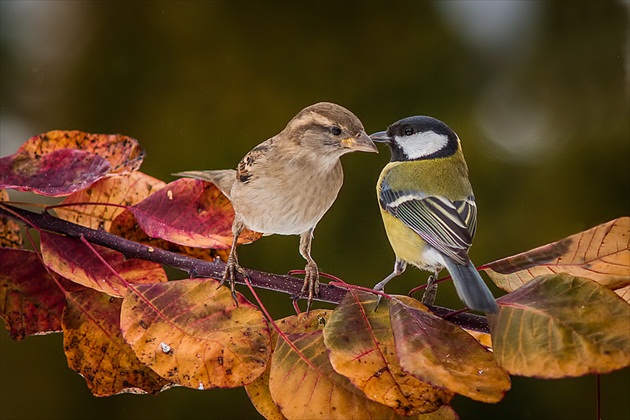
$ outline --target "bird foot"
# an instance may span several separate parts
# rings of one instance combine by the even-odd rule
[[[438,276],[430,275],[427,280],[427,286],[420,301],[425,305],[429,305],[429,306],[433,305],[436,299],[438,285],[436,281]]]
[[[302,297],[307,293],[307,308],[306,312],[309,313],[312,302],[314,297],[319,296],[319,271],[317,265],[314,263],[308,263],[305,268],[305,277],[303,285],[299,296]]]
[[[231,255],[230,255],[226,264],[226,267],[222,279],[219,284],[219,287],[223,286],[227,280],[229,281],[232,298],[233,298],[238,307],[238,300],[235,289],[235,279],[236,273],[240,274],[244,277],[248,279],[249,278],[246,272],[238,263],[236,259]]]

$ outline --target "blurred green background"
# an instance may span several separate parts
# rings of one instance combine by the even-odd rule
[[[627,1],[490,1],[486,2],[340,1],[267,2],[261,1],[165,2],[0,1],[0,155],[9,155],[32,135],[54,129],[75,129],[97,133],[121,133],[137,138],[148,152],[142,171],[168,181],[171,173],[184,170],[232,168],[250,148],[280,131],[300,108],[322,100],[337,102],[358,114],[369,133],[381,130],[400,118],[416,114],[432,115],[446,122],[461,136],[479,207],[479,227],[471,255],[477,265],[541,245],[630,213],[629,56]],[[154,396],[92,397],[80,376],[67,368],[60,334],[13,342],[5,331],[0,332],[0,418],[5,419],[195,419],[260,418],[242,389],[201,391],[179,388]],[[375,180],[390,154],[384,148],[379,155],[357,153],[343,157],[346,182],[335,205],[318,225],[312,252],[321,269],[356,284],[372,286],[392,270],[393,256],[382,227],[374,192]],[[458,396],[452,404],[463,418],[595,418],[595,377],[550,381],[514,377],[513,389],[499,405],[485,405]],[[305,265],[297,250],[298,237],[271,236],[239,250],[243,266],[280,273]],[[602,418],[628,418],[629,369],[602,377]],[[388,292],[403,292],[426,279],[426,274],[412,268],[388,288]],[[288,297],[270,292],[261,294],[278,317],[292,313]],[[437,303],[460,308],[451,284],[441,286]]]

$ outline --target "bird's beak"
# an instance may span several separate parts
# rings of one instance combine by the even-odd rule
[[[341,145],[345,148],[351,149],[353,151],[358,151],[371,152],[378,153],[376,146],[370,138],[364,131],[360,131],[357,135],[341,140]]]
[[[391,136],[388,135],[387,131],[379,131],[381,132],[377,132],[370,135],[371,140],[375,142],[385,143],[389,143],[393,140]]]

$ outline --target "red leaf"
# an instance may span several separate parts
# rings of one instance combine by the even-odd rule
[[[23,242],[20,226],[17,222],[6,217],[0,217],[0,248],[12,248],[21,249]],[[9,197],[7,191],[3,190],[0,190],[0,202],[5,201],[9,201]]]
[[[192,179],[181,179],[171,183],[131,208],[140,226],[148,235],[170,241],[181,245],[205,248],[224,249],[230,248],[232,240],[231,228],[234,217],[234,212],[230,202],[214,184]],[[247,243],[259,238],[260,234],[246,230],[239,236],[239,243]]]
[[[23,153],[17,153],[0,159],[0,188],[11,188],[23,191],[33,191],[40,194],[50,196],[60,196],[67,195],[85,188],[104,176],[111,171],[111,165],[106,159],[81,150],[63,149],[44,155],[39,158]]]
[[[93,246],[101,257],[108,263],[109,267],[84,243],[77,239],[49,233],[41,232],[41,250],[44,262],[50,269],[72,281],[116,297],[122,297],[127,289],[127,283],[154,283],[167,281],[167,277],[160,264],[136,259],[125,259],[120,252],[95,245]],[[119,274],[116,276],[112,270]]]
[[[5,321],[7,329],[13,339],[20,340],[27,336],[35,334],[45,334],[61,331],[61,316],[66,303],[65,295],[59,288],[34,252],[25,250],[2,248],[0,252],[0,317]]]

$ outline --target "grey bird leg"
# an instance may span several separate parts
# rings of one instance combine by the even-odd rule
[[[247,275],[245,271],[239,264],[236,250],[237,246],[237,242],[240,235],[244,228],[243,222],[236,216],[233,223],[232,228],[233,240],[223,276],[221,281],[219,287],[223,285],[227,281],[229,280],[232,297],[238,306],[238,302],[235,289],[235,271],[247,278]]]
[[[300,235],[300,254],[307,260],[307,264],[305,267],[305,277],[304,282],[299,296],[303,296],[308,289],[307,309],[307,313],[309,312],[313,297],[319,295],[319,273],[317,265],[311,256],[311,244],[313,236],[313,229],[309,229],[308,231]]]
[[[373,290],[378,291],[384,292],[384,288],[387,283],[404,272],[407,266],[406,262],[402,260],[396,259],[393,272],[380,282],[374,286]],[[378,295],[377,301],[375,309],[376,310],[383,296]]]
[[[434,274],[429,276],[427,280],[427,287],[425,290],[421,299],[421,302],[426,305],[433,305],[435,301],[437,293],[438,284],[436,282],[438,278],[441,267],[434,270]]]

